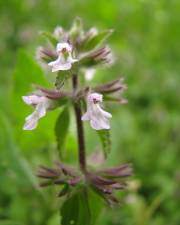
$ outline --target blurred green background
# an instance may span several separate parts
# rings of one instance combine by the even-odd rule
[[[0,225],[59,225],[59,212],[58,207],[61,200],[57,199],[58,188],[38,189],[37,181],[33,174],[39,164],[51,165],[51,163],[57,156],[54,132],[54,125],[58,114],[57,110],[49,113],[46,117],[41,120],[37,129],[31,132],[22,131],[24,119],[32,110],[21,101],[21,95],[26,95],[31,89],[31,83],[42,84],[43,72],[34,59],[36,47],[45,42],[39,35],[39,30],[47,30],[52,31],[58,24],[68,28],[75,16],[79,16],[84,20],[85,29],[94,26],[100,29],[113,28],[116,30],[108,42],[116,54],[116,63],[111,68],[98,70],[95,78],[92,82],[100,82],[110,80],[120,75],[124,76],[129,88],[125,95],[129,102],[126,106],[110,106],[109,111],[113,112],[112,127],[112,133],[113,147],[107,163],[111,165],[118,165],[118,163],[131,162],[134,167],[134,175],[131,180],[129,190],[121,196],[122,200],[121,206],[114,209],[104,208],[102,212],[97,212],[99,216],[98,225],[180,225],[180,110],[179,102],[180,90],[179,36],[180,32],[179,28],[180,0],[91,0],[87,1],[79,0],[70,1],[46,0],[0,0],[0,25],[1,29],[0,42],[0,143]],[[65,153],[65,158],[67,162],[76,161],[77,153],[75,135],[75,129],[72,125],[69,133]],[[88,150],[89,154],[99,146],[98,139],[87,123],[86,128]]]

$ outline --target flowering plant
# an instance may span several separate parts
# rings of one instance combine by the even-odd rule
[[[84,121],[89,121],[91,128],[96,131],[101,140],[104,152],[104,158],[107,157],[110,147],[110,134],[112,114],[104,110],[103,102],[110,101],[114,102],[118,104],[123,104],[127,102],[121,95],[126,88],[122,78],[92,87],[88,84],[88,80],[93,78],[97,67],[102,66],[110,66],[114,61],[110,47],[102,46],[112,32],[112,30],[107,30],[100,32],[94,28],[84,32],[80,18],[76,19],[69,31],[65,31],[62,27],[57,27],[52,34],[47,32],[41,32],[48,40],[50,44],[37,50],[37,58],[46,71],[51,71],[55,77],[54,87],[51,89],[39,86],[36,87],[36,91],[27,96],[22,97],[25,103],[34,107],[34,112],[25,118],[24,130],[34,130],[38,125],[38,120],[45,116],[51,110],[61,107],[63,109],[56,123],[57,148],[62,149],[65,141],[67,131],[67,120],[69,113],[69,107],[73,105],[76,120],[79,155],[79,168],[74,168],[62,162],[61,158],[53,164],[53,168],[49,168],[45,166],[38,167],[37,176],[43,180],[40,184],[43,188],[50,185],[59,185],[59,197],[64,197],[64,202],[61,208],[62,225],[75,224],[92,224],[92,220],[87,218],[79,217],[79,208],[71,213],[71,205],[76,204],[85,211],[88,212],[88,196],[89,190],[93,190],[111,206],[119,202],[115,196],[114,192],[125,188],[127,184],[125,178],[131,175],[131,168],[128,164],[110,168],[95,168],[88,166],[86,153],[84,127],[83,126]],[[83,205],[84,200],[87,204]]]

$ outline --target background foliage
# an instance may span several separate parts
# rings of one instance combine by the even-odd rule
[[[50,188],[46,190],[39,189],[37,181],[33,174],[39,164],[51,165],[52,161],[57,158],[56,145],[56,139],[54,133],[54,125],[58,114],[57,110],[49,113],[47,117],[42,119],[37,129],[31,133],[22,131],[25,116],[31,111],[22,101],[20,97],[31,91],[31,83],[46,84],[41,68],[34,61],[35,47],[44,41],[39,35],[39,30],[47,30],[52,31],[57,24],[68,27],[76,15],[83,18],[86,29],[94,25],[100,29],[114,28],[115,32],[110,39],[111,46],[115,51],[117,62],[111,69],[99,69],[93,82],[100,82],[110,80],[120,74],[124,76],[129,88],[126,95],[129,101],[128,105],[111,107],[109,104],[109,111],[113,112],[112,129],[113,149],[108,160],[107,164],[116,165],[120,162],[133,162],[135,173],[131,182],[129,190],[122,197],[122,206],[112,210],[105,207],[102,211],[98,210],[98,200],[93,195],[90,203],[99,219],[97,225],[180,225],[180,194],[179,190],[180,176],[179,151],[180,147],[179,94],[179,86],[180,78],[178,74],[179,69],[179,14],[180,2],[176,0],[93,0],[89,1],[77,0],[73,1],[43,0],[0,0],[0,25],[1,29],[0,44],[0,53],[1,57],[0,64],[1,71],[0,80],[0,225],[59,225],[59,212],[58,208],[62,201],[56,198],[58,191]],[[67,137],[68,141],[64,148],[64,158],[66,162],[76,162],[77,152],[75,136],[75,128],[73,124]],[[86,125],[88,154],[100,147],[98,139],[93,131]]]

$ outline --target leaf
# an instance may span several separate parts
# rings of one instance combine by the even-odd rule
[[[69,31],[72,40],[77,40],[75,39],[79,37],[77,36],[80,36],[83,30],[82,22],[80,18],[78,17],[76,17],[73,22],[70,32]]]
[[[0,156],[0,160],[3,164],[3,160],[7,165],[9,170],[10,170],[15,173],[18,178],[19,182],[22,184],[27,183],[40,193],[39,185],[37,180],[33,173],[33,172],[25,158],[21,156],[20,151],[18,147],[14,141],[12,130],[8,119],[4,114],[0,112],[0,125],[1,129],[0,136],[0,148],[1,152]],[[16,180],[16,184],[17,186],[17,182]]]
[[[69,185],[67,184],[66,183],[60,192],[59,191],[58,197],[62,197],[67,194],[68,194],[69,190]]]
[[[79,209],[79,203],[78,194],[76,194],[70,198],[67,200],[66,200],[61,209],[61,213],[62,219],[61,221],[62,225],[69,225],[73,224],[73,225],[77,224]],[[75,223],[72,223],[73,222]]]
[[[58,41],[51,33],[46,31],[42,31],[41,34],[42,35],[54,46],[56,46],[58,42]]]
[[[67,105],[60,114],[57,119],[55,127],[55,132],[57,143],[57,147],[60,153],[61,158],[62,156],[62,150],[64,146],[66,139],[68,131],[70,119],[69,110]]]
[[[88,198],[87,194],[86,189],[82,189],[80,190],[68,199],[65,201],[61,209],[61,215],[62,219],[61,221],[62,225],[91,225],[91,218],[89,204]]]
[[[100,195],[95,192],[95,191],[90,188],[88,189],[89,205],[89,206],[91,214],[91,221],[93,225],[98,224],[98,220],[101,214],[102,210],[104,206],[104,201]]]
[[[92,37],[84,42],[84,44],[81,49],[83,51],[88,51],[92,50],[97,47],[101,44],[111,35],[113,31],[111,30],[107,30],[100,32],[96,35],[92,36]]]
[[[60,90],[64,84],[66,80],[70,75],[71,74],[67,71],[59,71],[61,72],[57,72],[59,73],[57,74],[55,83],[56,89]]]
[[[109,130],[100,130],[98,131],[97,131],[99,138],[100,138],[104,153],[105,157],[106,159],[107,157],[107,156],[111,149],[111,145],[110,132]]]
[[[33,58],[28,55],[25,51],[21,49],[21,50],[18,51],[17,56],[17,62],[16,67],[13,78],[14,83],[13,84],[12,103],[15,109],[21,107],[22,103],[22,99],[21,97],[31,91],[32,85],[33,84],[35,83],[39,85],[43,85],[47,86],[47,81],[46,81],[42,70],[38,64],[33,60]],[[20,115],[18,111],[16,116]]]
[[[83,67],[88,67],[86,68],[93,67],[94,65],[94,67],[98,65],[100,62],[96,60],[92,57],[87,57],[89,56],[85,57],[87,56],[83,57],[82,57],[79,62],[79,65]]]
[[[0,225],[22,225],[22,223],[18,222],[16,222],[8,220],[0,220]]]

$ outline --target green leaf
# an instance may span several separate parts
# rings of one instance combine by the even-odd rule
[[[58,41],[51,33],[46,31],[42,31],[41,34],[42,35],[54,46],[56,46],[58,42]]]
[[[65,201],[61,209],[61,215],[62,219],[61,221],[62,225],[91,225],[91,218],[89,204],[87,193],[85,189],[82,189],[80,190],[68,199]]]
[[[101,63],[101,62],[94,59],[93,57],[85,56],[86,57],[82,57],[79,62],[79,66],[85,67],[89,68],[90,67],[96,66]]]
[[[22,225],[22,223],[18,222],[11,221],[7,220],[0,220],[0,225]]]
[[[63,187],[58,195],[58,197],[62,197],[67,194],[68,194],[69,190],[69,185],[67,184],[65,184],[64,187]]]
[[[91,214],[91,220],[93,221],[91,221],[93,225],[98,224],[98,220],[101,214],[102,210],[104,206],[104,199],[100,196],[95,191],[90,188],[88,190],[89,206]]]
[[[67,200],[66,200],[61,209],[61,215],[62,219],[61,221],[62,225],[70,225],[74,224],[73,225],[77,224],[79,209],[79,203],[78,194],[76,194],[73,196]],[[73,222],[75,223],[72,223]]]
[[[55,132],[57,143],[57,147],[60,153],[61,158],[62,156],[62,150],[64,146],[66,139],[68,131],[70,119],[70,115],[69,110],[67,105],[60,114],[57,119],[55,127]]]
[[[105,157],[106,159],[107,157],[107,156],[111,149],[111,144],[110,131],[108,130],[100,130],[98,131],[97,131],[99,138],[100,138],[104,153]]]
[[[57,74],[55,83],[56,89],[60,90],[64,84],[66,80],[66,78],[67,80],[69,76],[70,78],[70,73],[67,71],[59,71],[61,72],[57,72],[59,73]]]
[[[44,76],[44,74],[41,68],[35,61],[25,50],[21,49],[19,49],[17,55],[17,60],[15,72],[13,77],[14,81],[14,92],[16,95],[17,96],[18,94],[22,96],[24,94],[28,92],[26,91],[30,91],[31,85],[34,83],[41,85],[47,85],[48,84]]]
[[[73,22],[70,32],[70,37],[71,35],[72,40],[76,40],[77,37],[78,39],[79,34],[80,36],[83,30],[82,22],[80,18],[78,17],[77,16]]]
[[[0,135],[0,148],[1,152],[0,156],[0,160],[2,164],[7,165],[7,169],[11,171],[16,174],[17,178],[18,182],[19,180],[20,185],[23,185],[25,183],[27,183],[40,193],[39,185],[37,180],[33,173],[33,172],[25,158],[20,154],[20,150],[16,144],[14,140],[12,128],[10,125],[9,120],[4,114],[0,112],[0,128],[1,126]],[[1,174],[1,179],[3,179],[2,175]],[[16,180],[16,185],[18,185],[17,182]]]
[[[111,30],[107,30],[100,32],[96,35],[93,36],[84,42],[84,44],[81,48],[82,51],[89,51],[94,49],[100,45],[111,35],[113,31]]]

